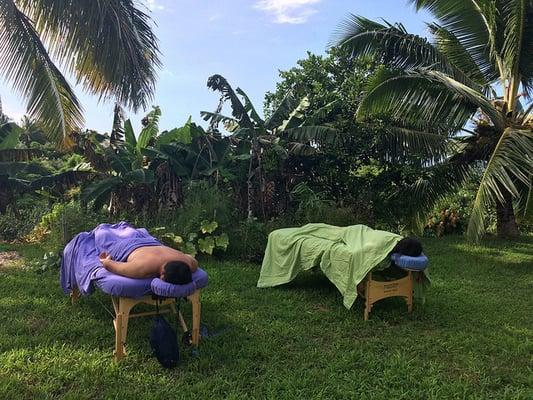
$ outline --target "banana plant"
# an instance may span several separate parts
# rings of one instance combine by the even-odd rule
[[[240,160],[248,160],[247,187],[247,213],[248,219],[253,219],[254,180],[259,180],[259,186],[261,205],[264,211],[264,203],[265,183],[263,169],[263,154],[266,149],[272,149],[281,159],[286,159],[290,153],[310,154],[314,151],[313,142],[320,138],[326,141],[333,141],[338,140],[337,131],[331,127],[308,125],[306,113],[310,105],[306,98],[298,100],[289,92],[279,106],[267,120],[261,118],[247,94],[238,87],[235,91],[224,77],[218,74],[210,77],[207,83],[208,88],[221,93],[222,100],[229,102],[232,110],[232,116],[223,115],[219,111],[214,113],[205,111],[201,112],[202,117],[213,126],[222,123],[233,139]]]
[[[118,123],[115,109],[114,129],[112,142],[95,135],[83,135],[77,138],[77,149],[83,149],[90,162],[94,161],[94,168],[105,173],[103,179],[99,179],[82,189],[81,200],[86,203],[93,202],[93,207],[98,208],[107,203],[111,214],[116,214],[126,208],[132,208],[137,211],[147,207],[154,201],[153,186],[155,179],[154,171],[148,168],[149,164],[141,152],[154,140],[158,133],[158,125],[161,112],[159,107],[154,107],[143,120],[143,127],[137,139],[129,119],[124,122],[123,135],[116,131]]]

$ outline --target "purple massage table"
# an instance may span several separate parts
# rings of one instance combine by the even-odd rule
[[[125,345],[129,318],[152,315],[158,312],[147,312],[132,314],[131,311],[134,306],[141,303],[153,305],[158,307],[169,306],[158,311],[159,313],[174,312],[191,345],[197,347],[200,339],[200,290],[208,284],[207,272],[199,268],[192,275],[192,282],[185,285],[176,285],[165,282],[158,278],[135,279],[114,274],[106,270],[99,261],[98,255],[103,251],[109,252],[114,260],[125,261],[130,253],[140,246],[162,245],[143,228],[137,229],[125,222],[114,224],[101,224],[92,231],[79,233],[66,246],[63,253],[60,272],[61,285],[65,293],[70,293],[73,304],[82,295],[89,295],[97,288],[107,294],[111,295],[115,314],[113,322],[115,330],[115,345],[114,356],[117,361],[125,356]],[[176,308],[176,299],[186,298],[192,304],[192,330],[190,334],[182,315]]]

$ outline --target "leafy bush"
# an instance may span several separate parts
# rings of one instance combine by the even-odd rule
[[[31,261],[28,265],[29,269],[39,273],[56,270],[59,270],[61,260],[58,253],[48,252],[44,254],[42,259],[36,259]]]
[[[301,182],[292,189],[291,196],[294,201],[297,202],[298,206],[296,213],[296,218],[306,223],[315,222],[321,222],[324,218],[326,209],[334,204],[329,200],[327,200],[322,192],[317,192],[310,188],[307,183]]]
[[[270,230],[266,224],[253,219],[254,220],[244,220],[234,226],[230,233],[230,244],[228,250],[229,255],[236,258],[249,261],[257,262],[261,262],[264,254]]]
[[[460,190],[456,193],[445,198],[438,202],[433,212],[428,218],[427,222],[424,228],[424,234],[427,236],[435,236],[440,237],[449,234],[463,234],[468,224],[473,201],[475,196],[475,187],[471,185]]]
[[[155,235],[157,235],[164,244],[182,251],[194,257],[199,253],[210,255],[216,250],[225,252],[229,244],[229,238],[227,234],[218,232],[218,222],[205,220],[200,225],[198,231],[189,233],[184,241],[182,236],[167,231],[165,227],[156,228],[152,230]]]
[[[29,242],[41,242],[45,248],[53,251],[57,251],[63,247],[68,241],[78,233],[84,231],[92,230],[96,224],[106,221],[107,217],[103,214],[82,207],[79,202],[71,202],[69,203],[56,203],[49,212],[43,215],[41,220],[33,230],[26,238]]]
[[[39,221],[41,217],[49,208],[46,201],[28,196],[24,196],[18,200],[11,208],[10,206],[5,214],[0,214],[0,241],[11,241],[22,238],[30,232]]]

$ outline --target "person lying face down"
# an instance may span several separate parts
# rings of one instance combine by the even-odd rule
[[[421,255],[423,250],[420,242],[415,238],[407,237],[400,240],[396,245],[392,251],[391,254],[397,253],[413,257],[417,257]]]
[[[107,252],[102,252],[99,257],[102,264],[107,270],[116,274],[132,278],[143,278],[158,277],[164,281],[174,284],[185,284],[192,281],[192,272],[196,271],[198,267],[198,263],[196,259],[191,256],[169,247],[160,245],[162,246],[146,246],[138,247],[129,254],[125,262],[114,261]]]

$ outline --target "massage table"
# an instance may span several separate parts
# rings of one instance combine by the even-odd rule
[[[91,231],[78,233],[64,248],[60,269],[60,282],[64,292],[69,293],[74,304],[80,295],[90,295],[96,288],[111,296],[114,310],[113,323],[115,331],[115,345],[114,356],[117,361],[125,356],[125,346],[129,319],[135,317],[148,316],[160,313],[174,312],[184,332],[189,336],[189,331],[183,317],[176,306],[177,300],[183,298],[192,303],[192,331],[190,335],[190,342],[196,351],[200,337],[200,292],[208,283],[207,273],[199,267],[192,275],[192,282],[184,285],[176,285],[165,282],[158,278],[135,279],[115,274],[105,269],[99,259],[99,254],[106,250],[116,261],[125,261],[130,253],[137,248],[144,246],[162,245],[143,228],[135,228],[124,220],[116,224],[101,224]],[[156,306],[158,311],[150,312],[131,313],[132,308],[141,303]]]
[[[105,293],[111,295],[114,312],[113,324],[115,332],[115,346],[113,354],[116,361],[120,361],[126,354],[126,342],[129,318],[134,318],[172,312],[176,317],[183,331],[188,343],[193,346],[193,352],[197,349],[200,337],[201,306],[200,299],[200,291],[208,284],[208,277],[206,272],[200,268],[192,274],[193,281],[185,285],[172,285],[157,278],[141,279],[134,279],[114,274],[101,267],[96,273],[93,281],[96,286]],[[192,330],[190,332],[180,311],[176,307],[176,302],[183,298],[190,302],[192,307]],[[157,311],[130,313],[137,304],[146,304],[158,307]],[[80,296],[78,288],[74,288],[70,293],[72,304],[76,303]]]
[[[318,267],[342,294],[344,307],[351,309],[359,293],[366,299],[364,318],[366,321],[374,303],[385,298],[396,296],[404,297],[411,313],[413,302],[413,278],[416,274],[416,283],[428,283],[423,271],[427,264],[427,257],[405,259],[403,255],[393,254],[393,260],[396,265],[407,271],[405,277],[384,282],[374,279],[374,273],[382,267],[390,265],[389,255],[403,236],[389,232],[373,229],[364,225],[341,227],[318,223],[298,227],[278,229],[270,233],[257,285],[261,288],[272,287],[290,282],[302,271]]]

